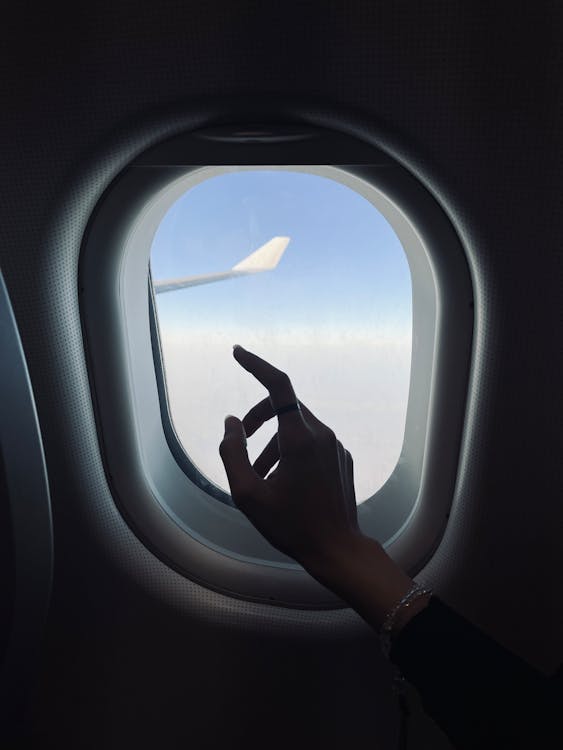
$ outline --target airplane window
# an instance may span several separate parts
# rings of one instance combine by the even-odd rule
[[[226,413],[241,417],[266,391],[236,364],[231,355],[232,344],[240,343],[290,374],[299,398],[335,432],[354,457],[357,503],[361,503],[383,487],[398,462],[404,438],[411,365],[412,313],[412,281],[406,254],[394,229],[372,203],[351,188],[335,180],[305,171],[253,167],[232,169],[199,182],[172,204],[159,224],[151,246],[150,261],[170,417],[177,437],[191,462],[211,482],[228,493],[228,484],[218,452]],[[249,440],[249,455],[253,461],[276,428],[274,420]]]
[[[343,604],[266,540],[233,506],[218,449],[226,413],[242,415],[267,393],[232,357],[232,346],[238,342],[290,374],[300,399],[331,427],[354,456],[358,518],[362,531],[378,541],[413,575],[429,557],[445,530],[457,477],[473,336],[473,290],[464,246],[437,198],[410,171],[374,145],[331,130],[313,129],[306,138],[268,143],[229,141],[230,125],[225,132],[181,133],[145,151],[113,180],[100,200],[83,241],[79,271],[81,313],[97,412],[100,443],[113,498],[137,535],[171,567],[205,585],[242,598],[300,606],[329,608]],[[274,419],[249,440],[250,459],[256,457],[275,430]]]

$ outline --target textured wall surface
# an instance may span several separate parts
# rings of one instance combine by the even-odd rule
[[[264,747],[260,727],[268,726],[268,747],[279,747],[297,732],[311,746],[340,747],[352,724],[352,743],[367,739],[390,748],[395,732],[386,670],[372,636],[352,612],[309,614],[240,602],[203,589],[177,575],[147,551],[121,518],[111,499],[100,458],[89,393],[78,310],[76,275],[81,234],[101,189],[135,153],[169,133],[228,114],[234,96],[242,110],[259,112],[263,102],[315,122],[333,112],[360,111],[355,120],[407,164],[444,204],[466,244],[475,283],[477,316],[472,382],[458,487],[446,536],[424,574],[446,600],[537,666],[550,671],[563,659],[561,580],[563,319],[562,250],[563,14],[558,3],[496,4],[476,9],[451,3],[237,2],[141,2],[67,7],[25,2],[8,11],[3,23],[2,126],[3,148],[0,259],[21,331],[37,401],[53,495],[56,554],[55,585],[36,722],[49,744],[71,747]]]

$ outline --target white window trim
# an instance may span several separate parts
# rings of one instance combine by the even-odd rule
[[[345,605],[291,561],[269,545],[239,511],[210,496],[184,473],[169,448],[163,425],[151,342],[148,297],[148,265],[153,236],[170,205],[197,182],[228,171],[263,168],[303,171],[338,180],[371,201],[390,222],[407,253],[413,284],[413,349],[410,392],[403,451],[393,474],[378,492],[359,506],[360,523],[364,532],[382,541],[393,558],[413,575],[420,569],[436,548],[445,528],[454,491],[465,408],[473,325],[472,291],[467,262],[459,238],[435,199],[402,167],[374,148],[371,163],[351,166],[258,165],[207,167],[156,163],[130,167],[113,183],[98,206],[83,245],[80,270],[81,306],[105,465],[115,501],[135,532],[155,553],[186,576],[206,586],[242,598],[305,608],[335,608]]]

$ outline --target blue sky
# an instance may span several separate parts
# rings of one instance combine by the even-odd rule
[[[405,254],[392,228],[371,203],[351,189],[331,179],[315,175],[275,170],[259,170],[224,174],[210,179],[192,188],[169,209],[155,236],[151,253],[151,267],[154,280],[227,270],[276,235],[291,236],[291,241],[276,271],[159,295],[157,300],[160,325],[183,327],[186,321],[201,328],[216,329],[217,324],[245,327],[283,326],[364,331],[391,327],[395,329],[411,330],[411,280]]]

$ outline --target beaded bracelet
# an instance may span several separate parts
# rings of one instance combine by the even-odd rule
[[[431,590],[427,589],[415,582],[403,597],[387,614],[380,630],[380,639],[383,652],[386,657],[390,656],[392,633],[395,623],[397,615],[402,608],[407,608],[415,601],[424,595],[431,594]]]

